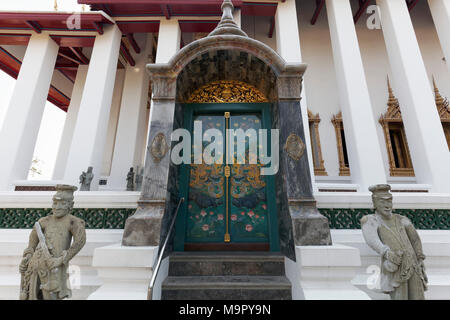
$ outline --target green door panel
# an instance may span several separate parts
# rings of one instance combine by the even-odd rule
[[[175,251],[184,251],[184,243],[222,243],[227,242],[226,232],[229,231],[231,243],[270,243],[270,251],[279,251],[278,227],[273,176],[260,176],[260,170],[262,165],[258,162],[254,164],[249,164],[250,157],[256,157],[249,152],[249,139],[246,140],[245,164],[229,164],[230,176],[226,178],[225,169],[226,164],[184,164],[180,165],[179,179],[180,195],[186,199],[181,208],[176,223],[176,231],[174,245]],[[226,140],[225,130],[227,126],[231,129],[255,129],[257,134],[259,129],[269,129],[269,142],[271,125],[269,111],[270,105],[265,103],[247,104],[184,104],[184,127],[193,133],[194,121],[201,120],[203,132],[210,128],[219,129],[223,133],[224,154],[227,145],[234,148],[234,142]],[[224,116],[224,112],[230,112],[230,117],[228,123]],[[203,142],[204,149],[210,142]]]

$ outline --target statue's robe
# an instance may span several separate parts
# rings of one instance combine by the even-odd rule
[[[407,298],[422,299],[424,296],[424,292],[427,288],[427,279],[422,262],[425,258],[419,236],[413,225],[409,219],[403,216],[394,213],[389,224],[389,225],[377,214],[365,216],[361,220],[362,231],[366,242],[374,251],[381,255],[381,263],[380,286],[382,292],[390,294],[397,299],[409,299]],[[385,254],[388,249],[398,254],[403,253],[400,264],[395,272],[390,272],[387,267],[388,262]],[[395,293],[399,287],[402,287],[398,294]]]
[[[28,247],[24,252],[24,256],[28,253],[32,255],[28,263],[27,269],[23,276],[22,287],[21,299],[35,300],[38,299],[62,299],[71,297],[71,291],[68,282],[69,277],[67,271],[69,265],[69,261],[80,251],[86,242],[85,223],[83,220],[69,214],[61,218],[57,218],[53,215],[47,216],[38,220],[45,237],[45,241],[52,258],[57,258],[62,256],[65,249],[67,253],[62,266],[52,269],[48,268],[50,257],[46,257],[41,246],[34,226],[30,235]]]

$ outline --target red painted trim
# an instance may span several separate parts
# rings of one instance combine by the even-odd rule
[[[15,70],[14,71],[11,67],[0,60],[0,69],[2,70],[9,75],[17,80],[18,74]]]
[[[12,34],[0,33],[0,45],[27,45],[31,36],[31,34]]]
[[[142,51],[141,50],[133,35],[134,34],[128,33],[130,34],[126,34],[126,36],[128,40],[134,51],[138,54]]]
[[[75,55],[75,57],[70,54],[62,50],[65,48],[61,47],[58,53],[59,56],[65,59],[77,64],[77,65],[81,64],[81,62]]]
[[[93,46],[95,42],[95,36],[81,36],[63,35],[65,36],[59,35],[51,35],[51,37],[59,46],[64,47],[93,47]]]
[[[78,64],[72,63],[58,63],[55,65],[55,69],[58,70],[77,70],[78,68]]]
[[[15,79],[17,79],[21,66],[22,62],[13,55],[6,50],[0,46],[0,69]],[[47,100],[51,102],[62,109],[62,110],[67,111],[67,108],[70,103],[70,98],[60,91],[51,85],[49,91],[48,95]]]
[[[359,19],[366,10],[369,5],[371,1],[372,0],[360,0],[359,3],[360,5],[358,10],[354,16],[354,21],[355,25],[357,23]]]
[[[275,16],[278,5],[278,3],[271,3],[263,2],[265,3],[253,2],[244,2],[242,6],[241,11],[242,15],[247,16],[268,16],[270,17]]]
[[[128,63],[129,64],[132,66],[135,66],[135,61],[127,48],[124,44],[125,43],[121,42],[120,49],[120,51]]]
[[[80,60],[82,64],[87,64],[89,63],[89,59],[84,55],[81,48],[75,47],[69,47],[69,48],[76,57]]]
[[[199,5],[206,5],[217,4],[221,5],[224,0],[78,0],[78,4],[103,5],[112,5],[110,4],[118,5],[122,5],[143,4],[176,4]],[[233,5],[236,7],[242,6],[243,0],[232,0]]]
[[[55,87],[51,85],[49,91],[49,93],[47,99],[49,101],[61,109],[67,112],[68,107],[70,103],[70,98],[68,97],[63,93]]]
[[[103,35],[104,31],[103,33],[103,28],[102,24],[99,23],[95,21],[93,21],[92,24],[95,30],[101,35]]]
[[[70,71],[64,70],[59,70],[60,73],[64,76],[70,81],[73,83],[75,82],[76,75],[76,71],[75,73]]]
[[[316,7],[315,11],[311,20],[311,24],[314,25],[315,25],[322,9],[325,3],[325,0],[316,0]]]
[[[78,0],[78,3],[91,5],[92,10],[103,10],[111,16],[163,16],[167,18],[178,16],[221,16],[221,5],[224,0]],[[274,16],[278,3],[283,0],[274,0],[271,2],[246,2],[242,0],[233,0],[233,3],[236,8],[241,9],[244,15],[267,16]]]
[[[32,13],[28,12],[0,12],[0,29],[15,30],[33,30],[38,33],[44,30],[53,31],[70,31],[69,27],[73,27],[66,22],[73,16],[73,14],[67,13],[60,13],[56,12],[52,13],[44,13],[36,12]],[[95,30],[102,32],[102,24],[112,24],[114,23],[101,14],[96,13],[92,14],[83,13],[79,13],[81,26],[80,31],[84,31],[91,32]]]
[[[110,16],[112,16],[112,13],[110,9],[107,5],[103,4],[99,5],[102,10],[103,11]]]
[[[165,4],[161,4],[160,6],[162,11],[163,12],[165,17],[169,20],[171,16],[170,17],[170,12],[169,5]]]
[[[116,23],[119,28],[123,34],[132,33],[143,33],[158,32],[160,23],[159,21],[117,21]]]
[[[214,30],[219,22],[219,20],[179,20],[179,24],[181,32],[195,32],[208,33]]]
[[[42,31],[41,27],[38,22],[34,21],[27,21],[29,20],[25,21],[25,22],[31,29],[37,33],[41,33]]]

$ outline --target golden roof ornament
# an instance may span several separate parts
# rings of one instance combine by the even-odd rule
[[[54,10],[57,11],[58,11],[58,5],[57,0],[54,0]]]
[[[441,95],[435,81],[434,75],[433,77],[433,82],[435,97],[435,101],[441,121],[450,121],[450,112],[449,101]]]
[[[390,83],[389,77],[387,77],[387,81],[388,87],[389,96],[387,104],[388,108],[386,113],[382,116],[380,120],[383,119],[390,119],[401,120],[401,112],[398,99],[394,96],[393,90]]]
[[[243,31],[239,27],[234,20],[233,16],[234,6],[231,0],[224,0],[221,7],[222,12],[222,16],[221,20],[217,26],[208,36],[225,35],[235,35],[247,37],[249,36]]]

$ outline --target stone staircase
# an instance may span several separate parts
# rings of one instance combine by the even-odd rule
[[[172,254],[169,258],[169,273],[162,285],[162,300],[239,300],[292,300],[292,290],[290,281],[285,276],[284,255],[273,253],[235,252],[181,252]]]

